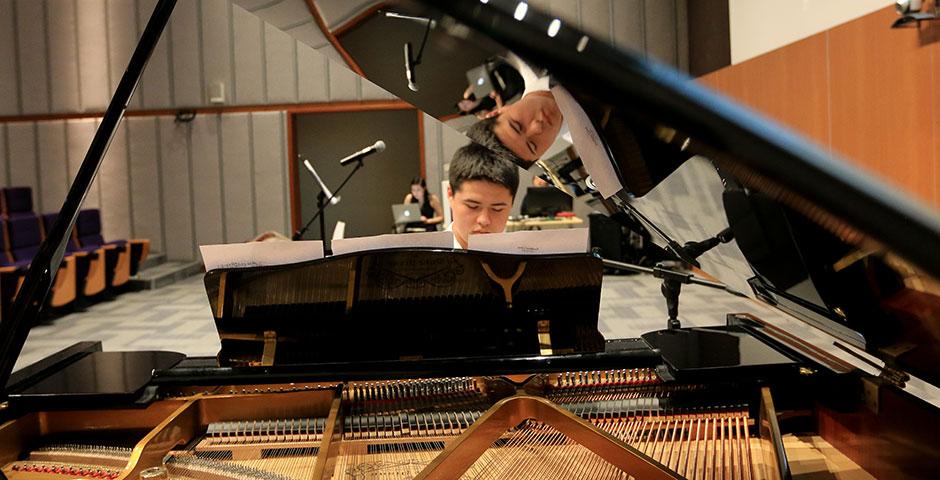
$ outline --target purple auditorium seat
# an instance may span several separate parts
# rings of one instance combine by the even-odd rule
[[[2,214],[9,218],[13,218],[24,215],[33,215],[33,207],[31,187],[9,187],[0,189],[0,204],[2,204]]]
[[[106,285],[114,287],[122,285],[128,281],[131,274],[131,249],[126,240],[105,242],[101,234],[100,212],[96,209],[87,209],[79,212],[74,229],[80,248],[104,248],[106,255]]]
[[[72,234],[66,247],[66,253],[76,257],[76,272],[77,288],[79,293],[86,296],[91,296],[102,292],[106,286],[106,253],[104,248],[94,247],[81,247],[78,242],[73,229]],[[45,234],[44,238],[48,235],[57,217],[56,213],[42,214],[42,222]]]
[[[106,246],[111,245],[122,248],[128,252],[130,266],[128,275],[136,275],[140,265],[146,258],[149,252],[150,240],[143,239],[117,240],[106,242],[101,233],[101,226],[100,211],[96,209],[87,209],[79,212],[75,228],[80,246]]]
[[[7,316],[17,291],[26,273],[26,267],[16,265],[9,250],[8,234],[6,220],[0,218],[0,322]]]
[[[40,220],[35,214],[22,213],[6,220],[9,243],[9,252],[12,256],[13,264],[17,266],[27,266],[32,260],[38,251],[42,240]],[[72,255],[68,255],[63,260],[52,286],[52,292],[49,302],[52,307],[60,307],[72,302],[76,297],[76,258]]]

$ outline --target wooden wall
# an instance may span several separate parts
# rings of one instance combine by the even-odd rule
[[[768,53],[701,77],[699,81],[718,90],[803,134],[850,162],[859,165],[934,207],[940,207],[940,167],[940,100],[937,87],[940,80],[940,24],[925,24],[919,29],[889,29],[897,14],[889,7]]]

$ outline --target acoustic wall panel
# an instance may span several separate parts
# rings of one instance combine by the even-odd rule
[[[348,69],[345,63],[339,63],[333,62],[329,64],[329,75],[330,85],[329,89],[331,101],[354,101],[360,98],[359,86],[361,77],[352,71]]]
[[[68,121],[66,125],[68,172],[69,185],[73,181],[83,161],[97,129],[97,119],[78,119]],[[100,208],[100,186],[96,180],[92,185],[84,201],[82,208]],[[52,209],[57,211],[61,204]]]
[[[61,206],[66,196],[71,179],[69,175],[66,132],[66,121],[52,121],[37,124],[38,147],[37,166],[41,173],[40,177],[41,187],[39,192],[34,192],[34,212],[39,213],[47,213],[57,211]]]
[[[286,197],[284,188],[286,173],[286,148],[283,131],[285,123],[284,113],[279,112],[252,113],[252,143],[254,190],[254,204],[257,221],[256,229],[259,233],[271,230],[290,235],[284,214],[289,206],[285,204]]]
[[[225,214],[226,229],[225,236],[228,243],[243,242],[255,236],[253,212],[253,203],[251,153],[251,134],[249,122],[249,114],[232,114],[223,116],[221,121],[223,185],[223,202]]]
[[[169,107],[174,105],[171,92],[172,86],[170,79],[171,73],[171,65],[169,59],[169,46],[172,36],[172,26],[168,25],[167,29],[161,37],[154,50],[143,74],[138,89],[143,101],[143,107],[152,109]],[[138,0],[137,23],[139,32],[143,32],[158,0]]]
[[[231,13],[233,8],[232,4],[226,0],[203,0],[201,4],[202,14],[201,22],[202,30],[202,55],[203,81],[202,88],[207,89],[209,85],[215,85],[221,82],[224,86],[226,101],[230,103],[234,101],[233,94],[234,71],[232,67],[233,62]]]
[[[581,22],[581,29],[594,37],[608,42],[612,40],[611,33],[611,7],[610,0],[583,0],[580,2]]]
[[[648,55],[659,61],[673,66],[677,65],[677,37],[676,0],[644,1],[645,24],[644,29],[644,44]]]
[[[33,190],[33,199],[34,203],[38,201],[39,193],[38,175],[36,126],[32,123],[23,122],[7,123],[7,150],[9,154],[10,169],[9,186],[30,186]]]
[[[366,79],[360,79],[361,91],[361,100],[396,100],[397,97],[379,86]]]
[[[259,18],[240,8],[234,6],[233,11],[234,45],[234,68],[235,72],[234,101],[241,104],[255,104],[264,102],[264,83],[265,79],[262,37],[262,23]]]
[[[19,115],[19,103],[18,99],[20,94],[18,80],[18,75],[15,27],[16,23],[16,18],[13,13],[14,5],[12,0],[0,0],[0,58],[5,60],[0,62],[0,92],[5,92],[0,98],[0,115]]]
[[[306,45],[298,44],[297,49],[298,77],[298,86],[299,102],[324,102],[329,100],[329,71],[327,65],[328,59]]]
[[[312,19],[309,21],[290,28],[285,31],[298,41],[311,48],[318,49],[330,45],[323,33]]]
[[[133,200],[129,187],[128,158],[128,145],[127,124],[122,122],[116,130],[108,150],[99,170],[96,181],[100,186],[102,233],[106,240],[131,238],[131,204]]]
[[[20,92],[22,104],[22,114],[47,113],[50,109],[50,96],[47,54],[45,19],[45,3],[32,0],[17,0],[14,5],[16,12],[17,51],[19,62],[19,83],[24,87]]]
[[[159,180],[159,156],[160,142],[155,118],[136,117],[125,119],[128,126],[130,169],[130,190],[133,195],[132,225],[133,229],[132,236],[139,238],[147,238],[151,240],[151,250],[158,252],[165,252],[163,227],[160,212],[162,204]]]
[[[48,20],[46,29],[48,44],[50,81],[52,85],[51,92],[51,111],[80,111],[78,68],[78,55],[75,2],[71,0],[46,0]]]
[[[123,0],[107,0],[106,6],[107,16],[109,66],[108,71],[110,83],[108,92],[113,92],[119,83],[131,57],[133,51],[137,43],[137,22],[136,3]],[[138,109],[142,105],[140,88],[132,96],[129,103],[129,108]]]
[[[297,67],[296,62],[297,54],[295,50],[296,42],[287,34],[270,24],[264,24],[265,34],[264,48],[266,84],[267,93],[266,100],[270,103],[289,103],[297,101]]]
[[[168,260],[190,261],[194,258],[194,239],[191,194],[192,185],[190,172],[189,147],[192,125],[187,123],[176,123],[173,117],[159,117],[158,121],[161,141],[160,160],[162,188],[165,193],[162,200],[161,209],[166,242],[164,251]]]
[[[81,106],[81,111],[102,111],[106,109],[112,94],[109,78],[109,45],[107,31],[107,18],[105,0],[82,0],[80,7],[76,10],[77,22],[76,29],[78,37],[78,63]]]
[[[216,115],[209,116],[201,115],[195,118],[191,124],[192,128],[191,156],[193,177],[192,182],[195,187],[193,191],[193,207],[194,233],[196,246],[225,243],[225,232],[220,157],[220,116]]]
[[[4,187],[9,186],[8,179],[9,181],[9,175],[8,173],[10,165],[9,157],[7,149],[7,132],[6,125],[0,123],[0,187]]]
[[[647,49],[645,26],[646,16],[645,11],[647,2],[640,0],[620,0],[611,2],[611,42],[619,48],[643,52]]]
[[[169,30],[172,34],[172,59],[174,106],[193,107],[204,104],[203,97],[204,92],[199,44],[199,31],[200,27],[199,8],[199,2],[193,1],[178,2],[172,16]]]

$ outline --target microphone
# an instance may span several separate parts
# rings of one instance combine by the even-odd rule
[[[344,166],[355,161],[361,160],[362,158],[371,154],[384,151],[386,145],[384,141],[378,140],[372,145],[350,155],[344,158],[339,161],[340,165]]]
[[[412,48],[410,42],[405,42],[404,47],[405,71],[408,88],[414,92],[418,92],[419,88],[416,82],[416,75],[414,69],[417,63],[412,60]]]
[[[316,172],[312,165],[305,159],[303,163],[318,184],[326,198],[330,199],[329,203],[332,205],[337,205],[340,201],[340,197],[332,194]]]

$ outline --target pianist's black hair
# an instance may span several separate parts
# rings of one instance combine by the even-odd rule
[[[491,150],[493,154],[505,160],[527,169],[535,162],[525,161],[503,145],[493,130],[496,124],[497,117],[495,116],[477,122],[473,125],[465,132],[468,137],[475,142]]]
[[[472,142],[457,150],[450,164],[449,171],[449,183],[454,192],[459,190],[463,182],[473,180],[483,180],[506,187],[514,199],[519,183],[518,167],[496,152],[476,142]]]

